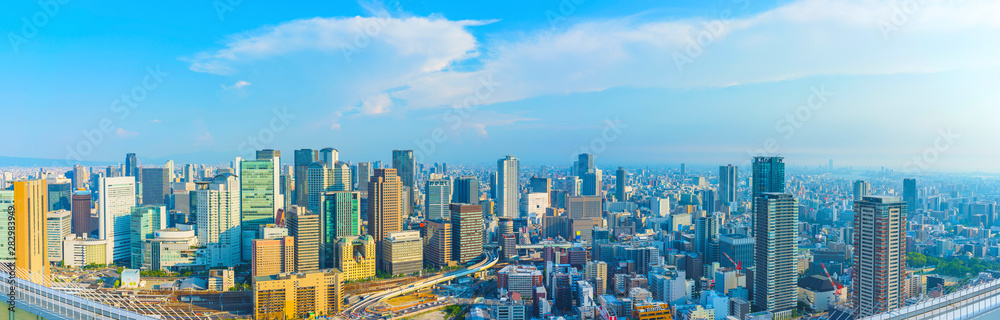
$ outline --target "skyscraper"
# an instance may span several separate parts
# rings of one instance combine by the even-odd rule
[[[316,152],[311,149],[300,149],[294,151],[294,182],[295,198],[293,204],[301,206],[307,206],[308,204],[307,187],[308,177],[308,168],[312,163],[316,161]]]
[[[295,271],[294,257],[295,253],[294,237],[288,236],[283,236],[273,239],[254,239],[252,242],[252,256],[251,260],[252,272],[252,277],[266,276]]]
[[[339,162],[339,153],[337,149],[331,148],[330,147],[319,150],[317,161],[321,161],[325,162],[328,166],[332,166]]]
[[[14,241],[14,265],[21,270],[28,270],[48,277],[50,272],[49,265],[46,233],[47,223],[46,211],[47,205],[47,190],[46,181],[42,179],[12,182],[13,190],[13,202],[15,209],[14,218],[15,228],[14,232],[16,241]],[[28,280],[39,282],[38,278],[32,277]]]
[[[579,177],[583,177],[586,173],[593,172],[595,169],[594,158],[592,154],[586,153],[582,153],[578,155],[578,160],[574,163],[576,163],[576,169],[574,175]]]
[[[766,192],[761,194],[757,200],[756,216],[754,223],[756,231],[754,297],[754,307],[758,310],[767,310],[779,315],[792,312],[796,306],[797,296],[796,282],[797,276],[796,243],[796,229],[798,213],[798,202],[791,194]]]
[[[852,276],[852,295],[853,303],[858,313],[854,317],[863,317],[886,312],[902,307],[908,295],[904,291],[906,274],[906,257],[907,203],[902,202],[898,197],[876,196],[865,196],[854,202],[854,244]]]
[[[293,206],[288,212],[286,223],[290,236],[294,237],[295,247],[295,260],[296,272],[303,272],[320,270],[320,259],[321,225],[319,215],[315,214],[300,206]]]
[[[67,210],[71,209],[71,195],[74,189],[70,180],[61,178],[49,179],[47,182],[47,189],[48,209],[49,211],[62,210]]]
[[[584,173],[582,177],[582,183],[581,194],[584,196],[603,196],[603,191],[602,170],[594,168],[591,172]]]
[[[396,173],[404,187],[408,188],[408,198],[410,202],[414,202],[415,178],[415,169],[416,165],[413,150],[392,150],[392,168],[396,169]],[[404,213],[408,215],[412,213],[408,211]],[[376,241],[381,241],[381,239],[376,239]],[[411,205],[408,203],[404,205]]]
[[[86,184],[89,179],[89,171],[86,167],[79,165],[75,165],[72,174],[72,180],[73,190],[85,188]],[[61,209],[66,209],[65,207]]]
[[[628,195],[626,191],[627,181],[627,173],[623,167],[619,167],[616,172],[616,186],[615,184],[616,191],[615,196],[617,201],[628,201]]]
[[[135,153],[127,153],[125,161],[125,172],[124,176],[134,177],[136,183],[142,183],[141,174],[139,169],[141,166],[139,162]]]
[[[358,162],[356,166],[356,172],[354,172],[357,178],[357,188],[356,190],[366,194],[368,189],[368,182],[372,174],[372,162]]]
[[[396,169],[375,169],[369,183],[367,209],[367,232],[373,236],[377,246],[376,252],[380,255],[382,251],[381,243],[388,233],[402,230],[404,219],[403,205],[402,201],[404,189],[402,183],[396,173]]]
[[[314,212],[319,212],[321,194],[328,191],[331,191],[332,180],[332,171],[324,161],[316,161],[309,165],[306,176],[308,181],[305,194],[308,199],[306,208]]]
[[[332,267],[337,243],[339,238],[360,235],[360,205],[361,193],[350,191],[332,191],[321,194],[321,209],[320,213],[322,239],[321,240],[321,245],[324,258],[322,262],[324,267]]]
[[[197,233],[199,245],[206,247],[209,267],[223,266],[231,267],[241,262],[240,191],[240,184],[239,179],[235,174],[226,173],[215,176],[211,182],[199,183],[196,191],[197,197]]]
[[[519,201],[518,197],[520,193],[518,184],[519,182],[519,161],[514,155],[508,155],[504,158],[497,161],[497,181],[496,186],[497,212],[497,216],[514,218],[518,217],[519,211]]]
[[[111,245],[107,247],[106,257],[110,257],[112,261],[127,261],[130,257],[130,219],[132,208],[136,206],[136,191],[135,177],[131,176],[123,176],[125,177],[105,178],[100,179],[98,203],[99,215],[99,239],[106,239]]]
[[[705,259],[706,264],[712,262],[709,256],[709,244],[713,238],[718,237],[719,232],[719,228],[721,225],[721,219],[719,215],[710,214],[710,216],[698,218],[695,222],[695,241],[694,246],[695,252]]]
[[[278,158],[265,158],[256,160],[244,160],[240,162],[240,176],[239,174],[241,205],[241,230],[246,231],[257,231],[261,225],[273,224],[278,209],[280,209],[284,202],[279,192],[279,175],[280,167],[275,166]],[[248,255],[244,258],[250,259],[250,248],[244,248]],[[250,244],[249,240],[243,242]]]
[[[445,219],[449,214],[449,207],[451,196],[451,187],[449,179],[428,179],[425,184],[425,209],[426,219]]]
[[[912,178],[904,178],[903,183],[903,199],[906,203],[906,208],[908,213],[912,213],[916,210],[918,206],[917,199],[918,195],[917,192],[916,179]]]
[[[450,204],[451,215],[450,220],[452,233],[451,237],[452,243],[451,258],[461,264],[465,263],[477,257],[482,254],[483,246],[483,220],[482,207],[478,205],[462,204]]]
[[[87,190],[78,190],[73,193],[72,200],[72,233],[80,237],[89,236],[93,229],[91,225],[91,193]]]
[[[460,203],[475,204],[479,203],[480,193],[479,182],[477,178],[473,176],[461,176],[463,177],[456,178],[454,182],[454,190],[451,201],[453,203]]]
[[[729,164],[729,165],[719,167],[719,180],[718,189],[720,204],[728,206],[730,203],[738,201],[737,191],[738,183],[738,167]]]
[[[143,256],[144,242],[145,240],[154,238],[154,231],[167,228],[167,214],[165,206],[146,205],[133,208],[130,219],[130,226],[131,268],[138,269],[142,268],[146,265],[152,263],[149,261],[144,261]]]
[[[142,178],[140,179],[142,192],[142,204],[147,205],[164,205],[170,191],[168,170],[165,168],[142,168],[141,170]]]
[[[452,235],[451,224],[449,220],[441,219],[438,220],[432,219],[425,221],[424,234],[425,241],[424,248],[424,258],[425,264],[440,267],[450,266],[454,264],[452,256]]]
[[[353,186],[351,180],[351,170],[350,165],[343,161],[339,161],[331,164],[330,180],[329,191],[353,191]]]
[[[754,157],[753,165],[751,195],[753,208],[756,210],[757,206],[757,198],[766,193],[783,193],[785,188],[783,157]]]
[[[864,180],[857,180],[853,182],[853,201],[861,201],[863,197],[871,195],[872,192],[870,183]]]

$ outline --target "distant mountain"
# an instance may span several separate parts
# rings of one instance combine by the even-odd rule
[[[9,167],[13,166],[20,167],[67,167],[78,164],[86,166],[105,166],[115,164],[115,162],[103,161],[72,161],[68,162],[63,159],[52,159],[36,158],[16,157],[0,156],[0,167]]]

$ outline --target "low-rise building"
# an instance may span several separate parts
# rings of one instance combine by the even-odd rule
[[[341,311],[343,296],[343,284],[342,273],[334,268],[303,273],[288,273],[266,276],[261,276],[254,278],[254,299],[255,319],[298,319],[313,316],[333,316]]]
[[[383,259],[382,264],[384,271],[392,275],[401,275],[417,273],[422,270],[423,262],[423,244],[419,231],[402,231],[389,233],[382,242],[382,255]]]

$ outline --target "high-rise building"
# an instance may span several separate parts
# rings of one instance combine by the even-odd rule
[[[328,164],[322,161],[316,161],[309,165],[307,172],[307,178],[308,182],[306,186],[307,191],[305,196],[308,198],[306,208],[314,212],[319,212],[320,206],[320,197],[324,192],[331,191],[332,180],[332,170],[330,169]]]
[[[377,258],[376,249],[376,241],[369,235],[363,235],[361,236],[349,236],[340,238],[336,245],[335,263],[335,267],[343,272],[345,281],[365,280],[375,277],[376,273]]]
[[[62,240],[71,233],[71,221],[72,217],[70,211],[64,210],[57,210],[55,211],[48,211],[47,216],[46,227],[47,251],[48,261],[58,261],[62,260]]]
[[[329,191],[353,191],[353,186],[351,180],[351,169],[350,165],[343,161],[339,161],[331,164]]]
[[[906,287],[905,281],[907,274],[906,268],[907,222],[907,203],[901,201],[898,197],[878,196],[865,196],[854,202],[854,246],[852,276],[852,294],[853,304],[858,313],[854,317],[865,317],[890,311],[902,307],[908,295],[904,291]]]
[[[166,168],[141,168],[142,177],[141,179],[142,199],[142,204],[149,205],[163,205],[167,203],[166,199],[170,191],[168,172]]]
[[[74,189],[72,185],[71,180],[62,178],[57,178],[53,179],[48,179],[47,183],[48,211],[63,210],[71,210],[71,195]]]
[[[337,242],[340,238],[344,237],[361,235],[360,220],[360,209],[361,193],[353,191],[332,191],[321,194],[321,209],[320,214],[322,239],[321,240],[321,246],[324,257],[322,263],[324,267],[332,267],[335,263],[334,259]]]
[[[592,282],[596,285],[594,287],[597,295],[603,295],[606,290],[606,285],[608,277],[608,266],[606,262],[600,261],[587,261],[584,266],[584,279]]]
[[[72,188],[73,190],[86,188],[87,181],[89,180],[89,170],[85,167],[81,165],[75,165],[72,174]],[[65,209],[64,207],[60,209]]]
[[[133,208],[130,219],[130,236],[131,258],[130,263],[132,269],[139,269],[150,263],[144,260],[144,244],[146,240],[154,238],[154,233],[158,230],[167,228],[167,215],[166,206],[144,205],[142,206]]]
[[[853,201],[861,201],[863,197],[867,196],[872,195],[872,191],[870,183],[864,180],[857,180],[853,182]]]
[[[615,195],[617,201],[628,201],[628,194],[626,191],[626,186],[628,185],[627,178],[627,173],[623,167],[619,167],[616,172],[616,186],[615,184],[616,191]]]
[[[215,176],[212,181],[199,183],[195,192],[197,198],[196,207],[198,244],[205,247],[209,267],[221,266],[226,267],[231,267],[241,262],[240,191],[240,182],[238,177],[231,173],[224,173]]]
[[[719,167],[719,177],[718,190],[720,203],[727,206],[734,202],[738,201],[737,191],[738,187],[738,167],[729,164],[729,165]]]
[[[552,180],[548,178],[544,177],[532,177],[529,181],[530,192],[535,193],[544,193],[548,195],[548,207],[552,207],[554,202],[552,196]]]
[[[184,182],[188,182],[189,183],[193,182],[198,179],[195,173],[194,165],[190,164],[185,164],[183,171],[183,178]],[[109,171],[108,177],[109,176],[111,176]],[[111,168],[110,166],[109,169]]]
[[[427,219],[446,219],[449,215],[449,207],[451,196],[451,185],[449,179],[428,179],[425,184],[425,214]]]
[[[603,209],[602,206],[602,198],[598,196],[580,196],[578,197],[566,197],[566,206],[569,217],[573,219],[588,218],[601,218]]]
[[[726,268],[735,268],[738,266],[732,263],[735,261],[743,269],[754,267],[754,238],[743,234],[724,234],[719,236],[720,266]],[[733,261],[729,261],[731,257]]]
[[[424,254],[425,264],[440,267],[445,267],[455,265],[454,260],[452,257],[452,226],[449,220],[440,219],[425,220],[424,233],[425,244],[424,247]]]
[[[124,176],[134,177],[134,182],[138,183],[142,182],[140,169],[141,165],[139,162],[135,153],[127,153],[125,161],[124,170]]]
[[[290,272],[295,272],[295,252],[294,237],[288,236],[284,236],[273,239],[254,239],[252,242],[252,277],[266,276]]]
[[[136,206],[136,190],[135,177],[131,176],[123,176],[125,177],[105,178],[100,179],[98,203],[99,228],[98,232],[100,239],[108,240],[110,246],[106,246],[107,252],[105,256],[116,262],[130,260],[131,249],[129,245],[130,241],[130,220],[132,208]]]
[[[404,189],[400,179],[396,174],[396,169],[374,169],[374,173],[369,182],[367,209],[367,232],[374,237],[377,244],[377,252],[381,255],[381,242],[389,233],[403,230],[404,215],[402,202]]]
[[[694,246],[695,252],[702,256],[706,261],[706,263],[714,262],[709,259],[709,245],[714,238],[718,237],[720,227],[722,222],[720,216],[716,214],[705,217],[698,218],[695,222],[695,229]]]
[[[519,201],[518,197],[520,193],[519,188],[519,160],[512,155],[508,155],[504,158],[497,161],[497,181],[496,186],[497,212],[497,216],[514,218],[518,217],[519,209]]]
[[[595,171],[594,156],[588,153],[582,153],[578,155],[578,159],[575,163],[575,170],[573,175],[580,177],[582,177],[587,173]]]
[[[586,196],[598,196],[603,197],[603,193],[602,170],[594,168],[593,171],[589,172],[583,174],[582,179],[581,195]]]
[[[417,273],[422,270],[423,262],[423,243],[419,231],[413,230],[408,231],[389,232],[382,242],[381,269],[391,275],[401,275]]]
[[[241,206],[241,230],[254,236],[261,225],[273,224],[278,209],[282,208],[283,202],[282,196],[279,191],[279,179],[280,167],[276,166],[279,162],[277,157],[254,160],[244,160],[239,163],[240,169],[239,173]],[[255,236],[248,239],[243,239],[243,258],[248,261],[252,255],[251,241]],[[258,155],[268,155],[258,152]]]
[[[294,182],[295,198],[293,204],[301,206],[307,206],[308,204],[307,186],[308,180],[308,169],[311,164],[316,161],[316,157],[317,153],[311,149],[300,149],[294,151]]]
[[[93,229],[91,225],[91,192],[87,190],[78,190],[73,193],[72,200],[72,233],[81,237],[85,236],[89,236]]]
[[[754,299],[754,307],[761,311],[770,311],[776,314],[791,313],[796,306],[797,298],[796,280],[797,276],[797,234],[796,229],[798,217],[798,202],[791,194],[766,192],[761,194],[758,198],[754,224],[756,229]]]
[[[356,169],[354,173],[356,177],[357,181],[357,190],[363,193],[367,193],[368,187],[368,182],[372,174],[372,162],[358,162],[356,165]]]
[[[330,147],[319,150],[318,155],[317,161],[322,161],[328,165],[332,170],[332,166],[339,162],[339,153],[337,149],[331,148]]]
[[[14,242],[14,265],[21,270],[28,270],[46,277],[30,277],[26,278],[18,274],[21,278],[40,283],[41,279],[46,279],[50,275],[46,234],[47,222],[46,212],[48,196],[46,180],[38,179],[37,180],[19,181],[12,182],[13,190],[13,204],[15,209],[14,218],[15,228],[14,233],[15,239],[5,239],[5,243]],[[10,231],[5,232],[5,238]]]
[[[918,206],[917,199],[918,195],[917,192],[916,179],[912,178],[904,178],[903,183],[903,200],[906,204],[906,208],[908,213],[914,212]]]
[[[332,316],[338,314],[341,310],[344,298],[343,291],[343,276],[340,271],[333,269],[329,269],[300,273],[285,273],[267,276],[259,276],[254,278],[254,287],[253,304],[255,311],[254,319],[303,319],[321,315],[326,316]]]
[[[303,272],[320,270],[320,259],[321,229],[320,216],[300,206],[293,206],[288,212],[286,219],[286,225],[289,231],[289,235],[294,237],[295,245],[295,260],[296,272]]]
[[[403,187],[408,188],[408,203],[403,204],[407,207],[411,207],[410,205],[414,200],[416,165],[413,150],[392,150],[392,168],[396,169],[396,173],[400,180]],[[412,212],[408,210],[404,212],[408,217]],[[376,239],[379,241],[382,239]]]
[[[481,255],[483,250],[483,237],[484,229],[482,209],[481,205],[461,204],[450,204],[451,214],[450,220],[452,232],[452,259],[458,263],[463,264]]]
[[[479,203],[480,195],[479,180],[473,176],[462,176],[454,180],[454,191],[452,195],[451,203],[468,203],[472,204]]]
[[[766,193],[783,193],[785,188],[783,157],[754,157],[753,165],[751,194],[753,207],[756,211],[757,205],[757,198]]]

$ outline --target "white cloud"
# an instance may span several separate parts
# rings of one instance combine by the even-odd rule
[[[115,133],[118,137],[122,138],[126,138],[133,137],[138,135],[138,133],[134,131],[130,131],[122,128],[115,128]]]
[[[386,93],[380,93],[369,97],[363,100],[358,108],[362,114],[380,114],[389,112],[393,104],[388,94]]]
[[[227,86],[224,84],[220,85],[223,91],[228,90],[241,90],[245,87],[250,85],[253,84],[247,81],[241,80],[233,84],[234,85]]]

